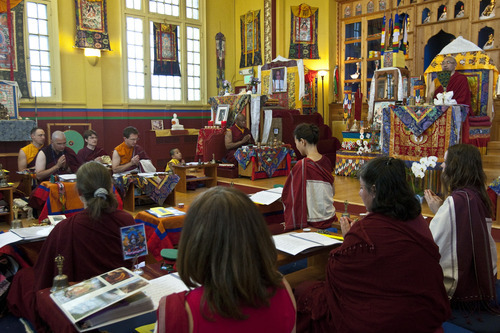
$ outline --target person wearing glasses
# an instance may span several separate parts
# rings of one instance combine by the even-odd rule
[[[142,159],[150,159],[146,152],[141,146],[137,145],[137,141],[139,140],[139,134],[138,129],[132,126],[128,126],[123,131],[123,138],[124,142],[119,145],[114,149],[112,157],[112,169],[114,173],[119,173],[139,168],[141,158]]]
[[[456,99],[457,104],[461,104],[469,106],[469,114],[474,116],[471,106],[471,93],[468,82],[466,76],[462,74],[455,71],[457,64],[455,58],[451,56],[446,56],[441,64],[442,70],[444,72],[449,72],[450,74],[448,83],[446,87],[443,86],[438,79],[436,79],[430,83],[428,98],[429,103],[436,97],[438,93],[453,91],[453,99]]]
[[[326,281],[309,281],[297,286],[294,293],[297,301],[297,332],[442,332],[440,325],[450,317],[450,306],[443,282],[443,272],[439,263],[439,248],[434,242],[427,223],[421,214],[421,206],[406,179],[405,165],[403,161],[389,157],[378,157],[365,164],[358,173],[360,185],[359,195],[369,213],[357,222],[344,216],[339,219],[344,237],[343,244],[330,252],[326,266]]]

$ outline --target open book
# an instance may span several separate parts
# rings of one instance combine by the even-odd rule
[[[272,236],[277,250],[294,255],[311,248],[325,246],[330,246],[336,244],[341,244],[342,240],[330,238],[324,235],[314,232],[307,232],[297,233],[289,233],[277,235]]]
[[[146,211],[154,216],[161,218],[169,216],[174,216],[185,215],[186,213],[184,212],[171,207],[167,208],[163,207],[154,207]]]
[[[84,281],[57,291],[50,295],[53,300],[80,332],[82,332],[100,327],[130,315],[136,315],[154,310],[154,305],[150,297],[141,292],[150,284],[147,280],[125,268],[122,267]]]

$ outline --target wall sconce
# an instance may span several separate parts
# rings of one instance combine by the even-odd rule
[[[319,69],[318,74],[321,78],[322,86],[322,103],[323,109],[322,107],[323,115],[322,113],[324,119],[325,116],[325,108],[324,91],[324,77],[329,74],[327,70],[320,70]]]
[[[98,60],[101,56],[101,52],[99,49],[85,48],[84,50],[84,54],[88,61],[91,66],[95,66],[97,64]]]

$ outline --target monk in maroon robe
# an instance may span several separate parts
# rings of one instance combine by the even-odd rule
[[[52,135],[52,140],[51,145],[47,146],[40,150],[36,158],[35,167],[36,176],[39,181],[48,180],[53,173],[57,175],[61,174],[76,173],[80,165],[77,157],[74,151],[70,148],[66,147],[66,138],[64,133],[60,131],[55,131]]]
[[[469,106],[469,115],[474,116],[471,106],[471,93],[469,85],[466,76],[462,74],[455,71],[457,63],[454,57],[446,57],[441,64],[443,71],[447,71],[452,72],[447,86],[446,87],[446,91],[453,91],[453,99],[456,99],[457,104],[461,104]],[[431,84],[431,91],[434,85],[435,89],[433,94],[429,94],[435,99],[438,93],[444,93],[444,88],[436,78]]]
[[[254,140],[250,131],[246,126],[246,117],[241,113],[237,115],[235,120],[235,124],[227,130],[225,137],[225,146],[227,150],[226,155],[224,159],[227,163],[237,164],[236,158],[233,156],[237,149],[246,144],[254,144]]]
[[[84,139],[87,144],[86,146],[79,150],[77,156],[80,163],[81,164],[91,161],[95,161],[102,162],[102,157],[107,155],[103,148],[97,147],[97,143],[98,139],[97,133],[93,130],[86,130],[83,135]]]

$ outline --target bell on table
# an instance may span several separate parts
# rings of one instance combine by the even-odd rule
[[[349,218],[350,216],[349,212],[348,211],[348,207],[349,203],[346,199],[346,201],[344,201],[345,210],[342,214],[342,217],[344,217],[344,216]]]
[[[68,286],[69,285],[68,280],[68,276],[62,273],[63,267],[64,258],[63,256],[59,254],[55,259],[56,264],[58,269],[58,275],[54,277],[53,281],[53,285],[50,291],[53,292],[64,288]]]

